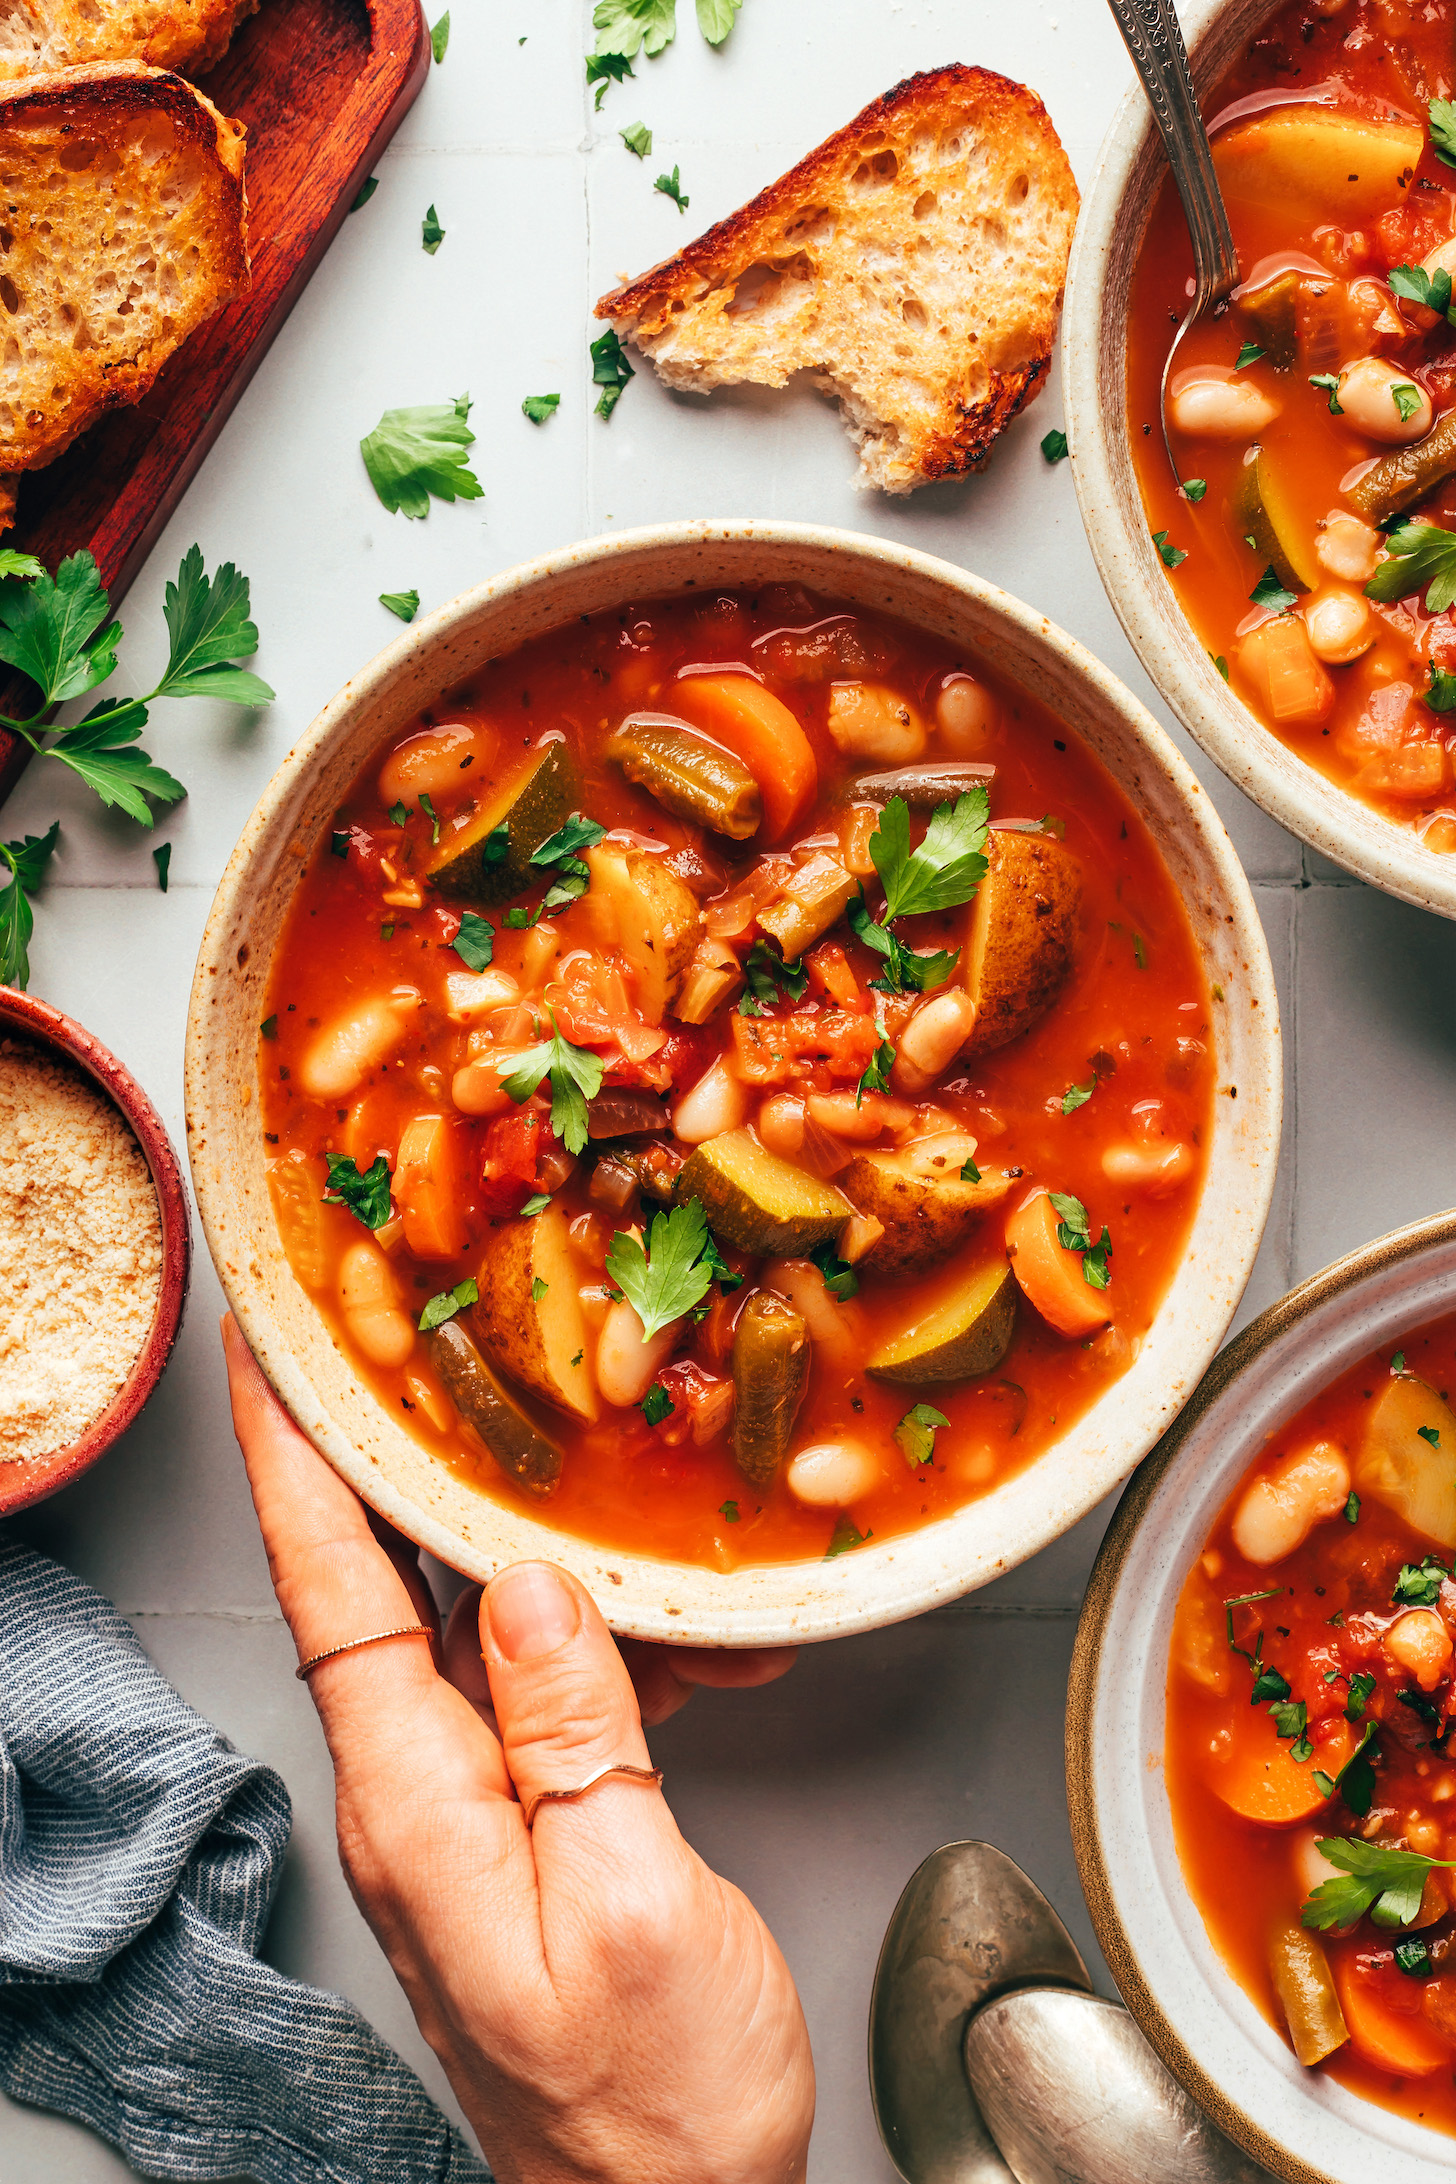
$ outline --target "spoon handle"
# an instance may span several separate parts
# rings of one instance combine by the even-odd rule
[[[1184,43],[1172,0],[1108,0],[1162,136],[1187,219],[1194,252],[1196,287],[1190,318],[1202,312],[1210,302],[1226,297],[1239,280],[1238,262],[1214,166],[1210,144],[1194,90]]]

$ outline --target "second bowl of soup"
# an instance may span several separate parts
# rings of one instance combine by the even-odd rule
[[[1084,519],[1112,602],[1165,698],[1233,780],[1303,839],[1391,893],[1456,916],[1456,662],[1455,411],[1456,333],[1449,315],[1456,256],[1456,137],[1447,126],[1452,13],[1406,0],[1353,0],[1335,8],[1227,0],[1195,11],[1185,26],[1240,264],[1240,286],[1181,340],[1168,377],[1171,464],[1160,423],[1159,385],[1192,285],[1187,225],[1140,93],[1130,94],[1109,137],[1081,225],[1069,279],[1066,338],[1073,465]]]
[[[198,970],[188,1061],[199,1203],[234,1308],[293,1413],[365,1496],[446,1559],[478,1576],[521,1553],[551,1553],[581,1572],[622,1627],[748,1643],[881,1621],[982,1581],[1057,1533],[1137,1459],[1219,1338],[1253,1258],[1271,1186],[1278,1114],[1276,1012],[1258,920],[1216,819],[1155,728],[1085,656],[1014,603],[938,563],[838,535],[744,525],[643,535],[580,549],[468,596],[398,643],[326,714],[271,787],[225,878]]]

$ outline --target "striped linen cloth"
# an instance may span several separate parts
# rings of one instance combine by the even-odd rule
[[[291,1803],[278,1775],[240,1755],[165,1683],[116,1609],[76,1577],[0,1534],[0,2086],[16,2100],[76,2117],[114,2143],[144,2176],[184,2179],[250,2178],[269,2184],[461,2184],[489,2175],[411,2073],[348,2002],[285,1978],[257,1957],[291,1829]]]

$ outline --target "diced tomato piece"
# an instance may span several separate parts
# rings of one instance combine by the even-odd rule
[[[668,1033],[658,1058],[668,1071],[668,1081],[674,1090],[683,1090],[696,1081],[712,1060],[716,1042],[705,1028],[691,1027],[683,1029],[674,1029]]]
[[[867,1004],[843,949],[837,944],[829,943],[818,948],[804,960],[811,989],[842,1008],[858,1010]]]
[[[516,1213],[535,1189],[537,1167],[546,1126],[546,1110],[533,1105],[493,1119],[485,1130],[480,1167],[481,1211],[491,1215]]]
[[[785,1016],[733,1017],[737,1069],[747,1081],[762,1085],[809,1077],[814,1059],[822,1060],[830,1077],[846,1081],[856,1081],[868,1066],[880,1038],[874,1022],[868,1014],[810,1008]]]

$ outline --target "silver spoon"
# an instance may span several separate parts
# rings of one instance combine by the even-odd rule
[[[1033,1982],[1053,1982],[1090,1993],[1090,1977],[1064,1926],[1044,1896],[1010,1858],[989,1844],[974,1841],[946,1845],[926,1859],[908,1882],[888,1926],[876,1971],[869,2020],[869,2076],[876,2121],[886,2148],[906,2184],[1012,2184],[1012,2177],[973,2101],[961,2054],[967,2020],[990,1997]]]
[[[1007,1994],[985,2006],[967,2027],[965,2065],[976,2099],[1016,2184],[1192,2184],[1272,2184],[1267,2172],[1249,2159],[1206,2118],[1167,2070],[1124,2009],[1094,1996],[1042,1988]]]
[[[1240,280],[1239,265],[1213,161],[1211,146],[1194,90],[1186,52],[1172,0],[1108,0],[1149,101],[1185,211],[1194,253],[1195,291],[1191,305],[1175,335],[1164,368],[1160,392],[1160,409],[1165,448],[1176,478],[1182,482],[1169,431],[1167,400],[1169,379],[1177,349],[1192,325],[1214,304],[1226,300]]]

